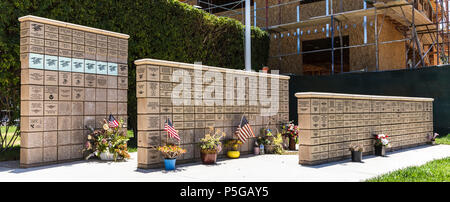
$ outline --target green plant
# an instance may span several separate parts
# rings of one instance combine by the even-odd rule
[[[284,152],[283,146],[282,145],[283,141],[281,133],[276,133],[278,134],[274,137],[273,141],[274,149],[274,153],[277,154],[283,154]]]
[[[236,139],[229,139],[225,141],[225,146],[231,148],[232,151],[239,151],[239,147],[242,143],[243,144],[240,140]]]
[[[221,151],[222,147],[221,148],[222,143],[220,142],[221,138],[225,137],[226,135],[225,133],[218,129],[219,130],[215,130],[213,127],[209,127],[209,133],[205,134],[205,137],[201,139],[200,140],[200,148],[202,153],[217,153]]]
[[[436,139],[436,143],[439,144],[445,144],[450,145],[450,134],[448,134],[446,135],[437,137]]]
[[[185,153],[186,153],[186,149],[181,148],[180,146],[174,145],[166,145],[164,146],[160,146],[158,147],[158,151],[160,151],[166,160],[167,159],[174,159],[179,156]]]
[[[426,164],[419,166],[412,166],[387,173],[367,180],[369,182],[450,182],[450,175],[449,171],[450,163],[450,157],[446,157],[446,158],[434,160],[426,163]]]
[[[127,142],[128,140],[126,132],[125,132],[118,127],[110,128],[106,120],[104,122],[103,129],[99,130],[94,130],[90,129],[91,133],[88,136],[87,141],[85,145],[84,151],[88,152],[88,155],[86,155],[86,160],[94,156],[99,157],[101,153],[113,153],[115,161],[120,158],[130,158],[127,149]],[[120,119],[119,126],[122,126],[124,121]]]
[[[255,142],[255,146],[266,145],[270,143],[269,140],[263,137],[257,137]]]

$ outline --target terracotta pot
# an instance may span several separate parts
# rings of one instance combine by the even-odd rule
[[[203,164],[215,164],[217,160],[217,153],[205,153],[201,152],[201,159]]]
[[[290,136],[289,141],[289,150],[296,150],[296,143],[295,138],[291,138]]]
[[[255,155],[259,155],[260,154],[260,150],[259,145],[258,147],[254,147],[254,151],[253,149]]]

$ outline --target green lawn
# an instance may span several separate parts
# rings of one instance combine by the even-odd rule
[[[448,134],[444,136],[438,136],[436,139],[436,143],[439,144],[445,144],[450,145],[450,134]]]
[[[445,158],[431,161],[421,166],[413,166],[398,170],[369,179],[367,182],[450,182],[450,156]]]
[[[7,137],[5,138],[7,138],[7,142],[9,142],[13,136],[14,133],[17,128],[16,126],[10,126],[9,130],[8,131]],[[14,146],[20,146],[20,136],[19,136],[14,143]],[[6,131],[6,127],[5,126],[1,126],[3,127],[0,127],[1,132],[2,136]]]
[[[127,147],[128,145],[128,152],[132,153],[133,152],[137,152],[137,140],[133,141],[129,141]],[[134,135],[132,130],[128,130],[127,133],[128,138],[133,138],[134,136]]]

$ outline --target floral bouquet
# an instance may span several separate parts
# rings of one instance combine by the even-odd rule
[[[219,130],[214,130],[214,128],[210,127],[209,129],[209,133],[205,135],[205,137],[201,139],[200,140],[200,144],[201,152],[204,153],[209,153],[211,154],[220,152],[222,149],[220,140],[227,135],[225,133]]]
[[[84,158],[87,160],[90,158],[95,156],[100,158],[100,154],[112,154],[115,162],[118,159],[130,158],[127,149],[127,143],[128,139],[126,134],[123,130],[119,130],[120,126],[122,126],[124,121],[122,120],[119,121],[119,125],[115,127],[109,127],[108,121],[104,120],[103,129],[99,130],[94,130],[90,127],[91,132],[88,136],[83,151],[90,153]]]
[[[167,159],[174,159],[179,156],[185,153],[186,153],[186,149],[180,148],[182,147],[175,145],[169,144],[167,145],[158,147],[158,151],[160,151],[166,160]]]
[[[375,135],[375,146],[385,146],[389,147],[390,146],[388,138],[390,136],[388,136],[384,134],[377,134],[379,135]]]
[[[230,147],[232,151],[239,151],[239,147],[242,143],[243,144],[240,140],[236,139],[230,139],[226,141],[225,144],[226,147]]]
[[[295,139],[296,144],[298,144],[299,128],[299,127],[294,124],[293,121],[291,121],[285,124],[282,124],[281,129],[282,127],[282,134],[290,139]]]

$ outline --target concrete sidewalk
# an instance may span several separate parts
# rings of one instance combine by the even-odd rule
[[[81,161],[26,169],[18,168],[18,161],[0,162],[0,181],[157,181],[238,181],[242,182],[265,181],[287,182],[300,181],[361,181],[391,171],[409,166],[420,165],[432,160],[450,156],[450,145],[439,145],[435,146],[424,146],[387,153],[388,157],[363,156],[363,163],[353,163],[348,160],[313,166],[299,166],[297,155],[264,155],[256,156],[250,155],[231,160],[227,159],[221,160],[215,165],[203,165],[198,163],[188,164],[178,166],[177,170],[168,172],[161,169],[153,169],[149,170],[137,169],[137,153],[132,153],[132,158],[126,162]]]

